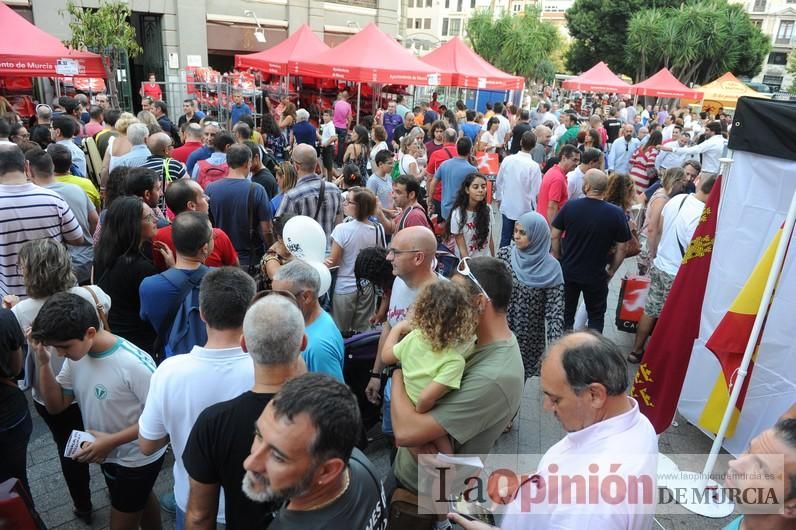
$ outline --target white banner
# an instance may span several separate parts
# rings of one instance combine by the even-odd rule
[[[678,407],[681,414],[696,426],[721,368],[717,359],[704,345],[747,280],[751,272],[784,220],[792,197],[796,189],[796,162],[736,151],[729,178],[725,179],[711,266],[700,322],[700,334],[695,344]],[[773,298],[742,412],[733,437],[726,439],[722,447],[736,455],[745,450],[750,440],[760,432],[773,425],[781,414],[796,402],[796,343],[791,335],[796,313],[796,245],[792,244],[786,256],[783,272]]]

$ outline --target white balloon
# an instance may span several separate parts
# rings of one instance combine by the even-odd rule
[[[285,246],[292,255],[298,258],[311,262],[323,262],[326,252],[326,236],[320,224],[313,219],[307,216],[295,216],[288,221],[284,227],[283,232],[283,239]]]
[[[331,273],[324,263],[320,262],[312,261],[304,261],[317,270],[320,276],[320,287],[318,295],[320,297],[324,295],[329,289],[331,285]]]

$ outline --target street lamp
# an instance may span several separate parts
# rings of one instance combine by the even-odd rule
[[[251,16],[255,21],[257,28],[254,32],[254,36],[256,40],[260,43],[267,43],[266,38],[264,30],[260,24],[258,19],[254,11],[250,10],[244,10],[244,16]]]

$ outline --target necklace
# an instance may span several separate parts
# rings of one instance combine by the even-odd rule
[[[350,483],[350,473],[348,467],[345,472],[345,481],[343,489],[339,492],[336,496],[329,500],[315,505],[313,505],[302,511],[310,511],[319,510],[328,506],[335,502],[346,493],[349,487]]]

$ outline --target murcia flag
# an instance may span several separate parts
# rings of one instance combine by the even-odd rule
[[[630,394],[638,401],[641,412],[647,416],[659,434],[668,428],[674,416],[695,340],[698,336],[703,301],[709,272],[716,229],[722,177],[719,175],[713,187],[696,230],[686,251],[670,292],[646,349],[643,360],[638,369]]]
[[[750,336],[757,313],[761,310],[761,300],[783,230],[780,228],[757,264],[743,287],[707,342],[705,347],[715,354],[721,365],[721,370],[716,379],[711,393],[699,419],[699,425],[705,429],[714,433],[718,432]],[[757,344],[751,361],[725,437],[732,437],[741,411],[757,355]],[[768,307],[762,309],[767,313]]]

